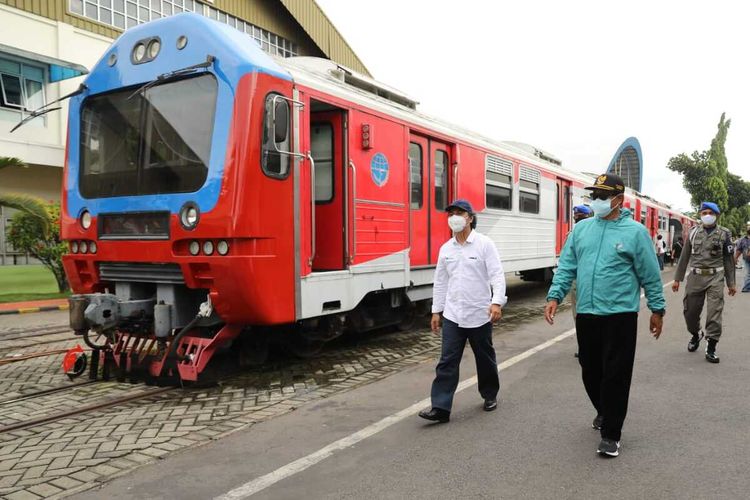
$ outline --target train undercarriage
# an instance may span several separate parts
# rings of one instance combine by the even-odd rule
[[[215,313],[206,290],[190,290],[176,285],[133,283],[116,283],[114,294],[108,292],[72,296],[69,300],[70,326],[92,350],[90,378],[114,376],[120,380],[143,381],[150,384],[163,385],[209,384],[215,381],[217,372],[221,371],[217,365],[225,362],[239,368],[259,366],[266,361],[274,345],[295,356],[305,358],[316,355],[326,343],[348,332],[366,332],[387,327],[394,327],[405,330],[415,327],[429,312],[430,300],[410,301],[404,290],[381,290],[368,294],[354,310],[307,319],[286,325],[262,326],[227,324]],[[217,359],[219,353],[226,355]]]

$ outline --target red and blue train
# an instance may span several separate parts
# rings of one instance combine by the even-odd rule
[[[365,331],[389,325],[409,326],[421,311],[428,311],[434,269],[440,245],[450,237],[443,207],[456,198],[468,199],[478,211],[479,230],[497,242],[506,270],[531,280],[549,278],[571,224],[571,206],[584,202],[591,176],[567,170],[549,154],[527,145],[493,141],[419,113],[413,98],[328,60],[307,57],[276,59],[263,52],[251,38],[227,26],[194,14],[180,14],[129,29],[111,45],[71,101],[63,191],[62,234],[71,247],[63,262],[73,290],[70,313],[71,326],[93,346],[110,351],[123,371],[146,369],[151,375],[196,381],[218,349],[233,348],[246,360],[262,360],[270,339],[281,339],[297,354],[309,354],[346,331]],[[631,190],[627,203],[655,235],[659,230],[669,237],[687,230],[688,218]]]

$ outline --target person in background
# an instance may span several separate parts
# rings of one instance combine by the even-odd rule
[[[750,293],[750,221],[746,221],[746,233],[737,243],[735,251],[735,259],[739,265],[740,263],[744,264],[745,272],[744,282],[741,291],[743,293]]]
[[[496,409],[499,384],[496,356],[492,341],[492,325],[501,319],[503,307],[507,301],[505,277],[497,248],[490,238],[474,231],[477,219],[472,207],[467,200],[456,200],[446,208],[449,224],[454,236],[440,248],[433,286],[433,298],[431,327],[434,332],[440,331],[441,313],[443,318],[442,337],[442,349],[431,391],[432,408],[423,410],[418,414],[422,418],[443,423],[449,421],[454,396],[459,380],[459,367],[467,339],[470,343],[476,362],[479,393],[484,400],[483,409],[490,412]]]
[[[672,249],[672,256],[671,265],[674,266],[677,261],[679,261],[682,251],[684,244],[683,239],[680,235],[674,243]]]
[[[630,210],[622,208],[625,188],[623,180],[615,174],[602,174],[596,180],[594,185],[586,188],[592,191],[591,207],[595,215],[591,220],[576,225],[566,241],[547,298],[544,318],[552,325],[558,305],[570,290],[573,280],[577,281],[579,290],[577,306],[576,331],[583,382],[588,396],[598,413],[591,426],[600,431],[602,437],[596,452],[605,457],[618,457],[621,446],[621,431],[626,416],[636,347],[638,313],[640,309],[640,290],[644,287],[648,306],[651,311],[650,330],[654,337],[660,337],[665,306],[660,273],[651,238],[646,228],[632,219]]]
[[[667,246],[661,234],[657,235],[656,249],[656,253],[660,271],[664,270],[665,257],[667,249]]]
[[[672,289],[675,293],[679,291],[681,281],[688,275],[683,302],[685,323],[691,336],[687,349],[695,353],[704,334],[707,339],[706,360],[712,363],[719,363],[720,359],[716,352],[716,346],[722,333],[722,314],[724,302],[723,287],[725,280],[730,297],[736,294],[735,279],[735,265],[731,233],[727,228],[717,225],[717,218],[720,213],[718,205],[712,202],[702,202],[700,209],[701,224],[691,229],[675,273]],[[701,327],[700,317],[705,301],[707,310],[705,326],[705,334]]]

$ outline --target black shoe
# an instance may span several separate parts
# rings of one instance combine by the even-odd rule
[[[704,335],[702,331],[701,330],[700,334],[693,334],[691,339],[688,344],[687,348],[689,352],[694,352],[698,349],[700,341],[703,339]]]
[[[720,363],[720,357],[715,353],[717,341],[713,339],[708,339],[705,357],[708,362],[713,363]]]
[[[620,441],[615,441],[611,439],[603,438],[600,443],[598,447],[597,451],[600,455],[608,457],[616,457],[619,455],[621,444],[620,446]]]
[[[595,418],[592,423],[592,428],[596,430],[601,430],[602,428],[603,420],[603,416],[599,414],[595,417]]]
[[[496,399],[485,399],[483,407],[484,411],[493,411],[497,408],[498,404]]]
[[[434,421],[441,423],[447,423],[450,418],[450,412],[442,409],[436,408],[432,408],[429,410],[423,410],[419,412],[418,416],[427,420]]]

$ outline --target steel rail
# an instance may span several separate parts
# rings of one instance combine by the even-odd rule
[[[173,387],[166,387],[153,390],[145,393],[122,397],[91,405],[34,419],[20,422],[6,426],[0,428],[0,434],[2,434],[18,430],[36,426],[74,416],[81,415],[94,411],[114,406],[160,394],[167,392],[177,390]]]

